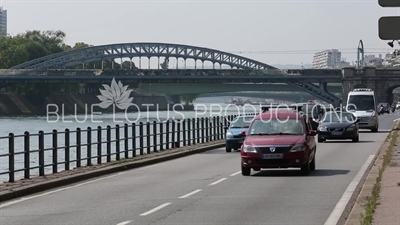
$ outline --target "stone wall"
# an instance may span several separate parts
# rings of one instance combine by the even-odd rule
[[[393,99],[392,93],[393,89],[400,86],[400,69],[377,69],[374,67],[365,67],[365,68],[358,70],[354,68],[346,68],[342,69],[343,81],[342,85],[343,91],[342,97],[344,105],[347,101],[348,93],[352,90],[356,88],[368,88],[372,89],[375,93],[377,103],[385,102],[392,103]]]

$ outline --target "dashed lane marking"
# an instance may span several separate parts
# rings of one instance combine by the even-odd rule
[[[118,225],[126,225],[132,222],[133,221],[126,221],[122,222],[117,224]]]
[[[237,171],[239,172],[236,172],[230,175],[230,176],[234,176],[239,174],[240,172],[241,174],[241,171]]]
[[[186,198],[199,192],[203,190],[202,189],[198,189],[194,191],[180,197],[179,198],[181,199]]]
[[[221,179],[214,182],[208,185],[208,186],[212,186],[217,184],[227,179],[228,178],[221,178]]]
[[[165,203],[161,205],[148,211],[144,213],[140,214],[140,216],[146,216],[159,210],[171,204],[172,203]]]

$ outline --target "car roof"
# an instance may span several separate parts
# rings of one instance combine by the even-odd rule
[[[284,119],[288,118],[290,119],[294,119],[301,118],[305,115],[303,114],[305,113],[294,110],[288,109],[279,109],[275,110],[268,111],[261,113],[255,117],[255,120],[268,119],[277,119],[275,118]]]

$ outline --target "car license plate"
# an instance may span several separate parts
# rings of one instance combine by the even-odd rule
[[[279,159],[283,158],[283,154],[264,154],[263,158],[266,159]]]
[[[332,135],[339,136],[337,135],[342,135],[342,132],[332,132]]]

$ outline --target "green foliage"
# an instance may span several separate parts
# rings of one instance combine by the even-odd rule
[[[14,35],[16,36],[0,36],[0,69],[7,69],[22,63],[42,57],[57,53],[91,47],[92,45],[82,42],[75,43],[75,45],[71,46],[65,43],[66,34],[62,31],[46,31],[32,30],[25,33]],[[27,96],[36,103],[41,103],[49,96],[58,94],[77,93],[81,92],[85,86],[84,84],[63,84],[20,84],[7,86],[7,91]],[[135,65],[129,61],[122,62],[122,65],[111,60],[107,60],[103,62],[96,62],[86,63],[72,67],[67,68],[69,69],[136,69]]]

